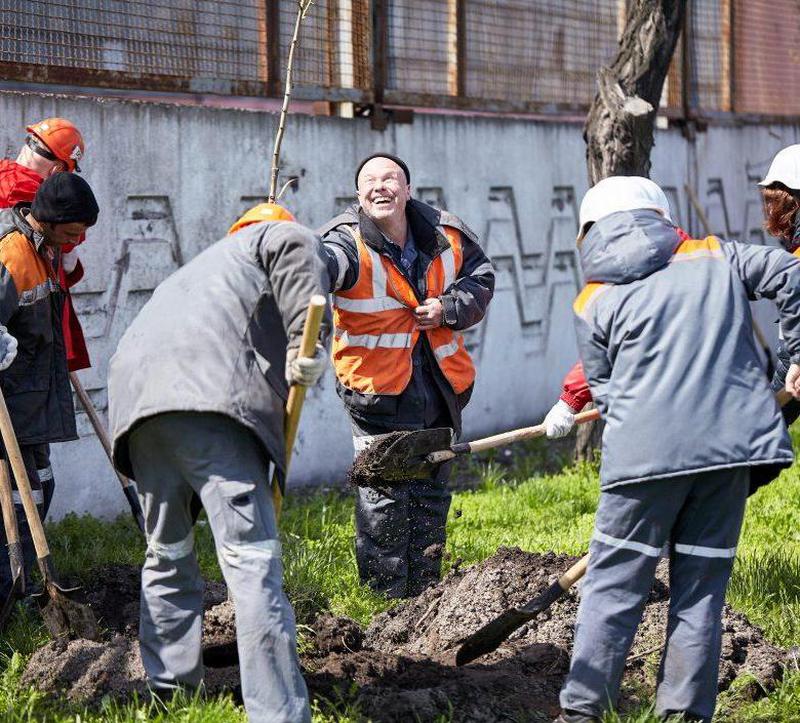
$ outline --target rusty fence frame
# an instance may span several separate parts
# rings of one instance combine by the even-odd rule
[[[586,114],[591,103],[552,102],[521,98],[514,100],[467,96],[467,76],[469,63],[466,0],[450,0],[450,17],[455,38],[448,78],[449,94],[413,92],[387,87],[391,47],[389,0],[353,0],[351,23],[355,33],[357,12],[362,26],[369,28],[367,68],[360,59],[353,71],[357,87],[320,86],[296,82],[292,94],[298,100],[353,104],[357,115],[371,116],[374,128],[384,128],[396,108],[424,108],[464,112],[530,115],[575,119]],[[0,80],[36,84],[67,86],[86,91],[92,88],[202,94],[211,93],[227,96],[278,98],[283,94],[279,0],[260,0],[264,5],[265,30],[262,34],[266,71],[264,80],[237,80],[84,68],[18,62],[0,61]],[[727,123],[791,123],[800,121],[800,116],[737,112],[735,48],[736,0],[720,0],[721,64],[720,108],[704,108],[698,104],[695,91],[693,34],[691,16],[696,0],[687,0],[687,20],[676,54],[678,70],[668,77],[680,80],[680,94],[668,93],[669,103],[658,110],[672,122]],[[626,0],[618,0],[623,14]]]

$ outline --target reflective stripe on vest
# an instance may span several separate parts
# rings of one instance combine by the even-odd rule
[[[359,258],[359,272],[357,281],[351,289],[333,294],[334,322],[333,359],[337,377],[344,387],[366,394],[398,395],[407,387],[413,371],[412,352],[420,333],[416,328],[413,310],[420,303],[411,284],[391,260],[368,246],[357,231],[347,227],[356,242]],[[439,366],[456,394],[463,392],[474,382],[474,367],[464,345],[462,335],[443,326],[425,332]],[[460,231],[445,226],[438,229],[448,240],[449,246],[430,263],[426,274],[428,297],[438,297],[454,283],[462,266],[463,256]]]

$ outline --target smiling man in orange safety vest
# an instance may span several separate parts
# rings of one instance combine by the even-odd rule
[[[457,217],[411,198],[410,173],[406,163],[391,154],[377,153],[362,161],[355,174],[359,201],[319,230],[328,256],[328,271],[332,281],[335,335],[332,347],[338,391],[351,418],[356,452],[367,447],[372,436],[393,431],[448,426],[460,432],[462,411],[470,398],[476,373],[460,332],[482,321],[494,290],[494,269],[477,242],[476,236]],[[445,464],[432,479],[417,479],[373,488],[359,487],[356,504],[356,551],[361,580],[390,597],[414,597],[439,579],[450,498],[446,485],[449,470]]]

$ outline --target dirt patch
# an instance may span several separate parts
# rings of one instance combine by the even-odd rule
[[[558,694],[568,668],[578,602],[576,591],[569,592],[534,622],[519,629],[499,650],[463,668],[454,667],[454,654],[459,642],[509,606],[522,604],[544,588],[577,559],[564,555],[527,553],[515,548],[501,548],[495,556],[466,570],[451,572],[441,583],[412,600],[376,617],[365,632],[353,621],[324,614],[312,623],[314,648],[301,658],[310,694],[336,702],[354,695],[363,715],[376,723],[414,720],[431,721],[451,713],[453,721],[548,721],[558,712]],[[23,682],[85,702],[97,701],[108,693],[120,698],[144,690],[144,675],[134,632],[127,626],[123,635],[110,636],[106,642],[52,642],[33,655]],[[726,607],[719,687],[724,691],[736,677],[748,671],[759,681],[747,691],[755,698],[776,687],[787,653],[773,646],[742,616]],[[668,599],[665,568],[661,565],[626,670],[622,707],[628,707],[653,691],[654,673],[664,636]],[[235,690],[238,683],[233,605],[226,601],[208,608],[204,621],[203,645],[207,667],[206,681],[209,691]]]
[[[93,610],[101,627],[113,632],[136,636],[138,628],[141,580],[141,567],[129,565],[108,565],[97,569],[91,574],[95,584],[83,585],[83,594]],[[207,582],[204,592],[204,608],[208,609],[226,600],[228,591],[223,583]]]
[[[452,710],[454,721],[548,720],[558,712],[558,694],[568,667],[578,603],[577,593],[572,590],[535,621],[517,630],[500,649],[464,668],[453,667],[454,652],[461,640],[507,608],[526,602],[578,559],[564,555],[527,553],[515,548],[501,548],[496,555],[480,564],[451,575],[419,597],[376,617],[366,631],[362,651],[349,655],[332,655],[320,662],[308,676],[309,686],[316,694],[333,699],[353,680],[359,685],[357,699],[363,712],[375,721],[431,720]],[[753,698],[761,697],[779,682],[787,653],[771,645],[746,618],[726,607],[723,619],[724,630],[719,689],[724,691],[738,675],[750,672],[758,682],[745,691]],[[621,704],[626,709],[653,692],[655,670],[664,636],[668,603],[667,570],[662,563],[631,652]]]

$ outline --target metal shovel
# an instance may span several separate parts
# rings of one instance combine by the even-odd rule
[[[356,485],[369,487],[380,486],[387,482],[402,481],[430,476],[439,465],[460,455],[478,452],[525,440],[544,436],[546,432],[544,423],[495,435],[471,442],[452,444],[453,430],[449,428],[437,428],[405,432],[395,432],[375,436],[368,447],[357,456],[350,474],[350,480]],[[600,415],[597,409],[575,414],[575,423],[579,424],[598,419]]]
[[[585,575],[590,555],[586,554],[575,563],[551,585],[541,593],[520,608],[512,608],[505,611],[482,627],[462,642],[456,653],[456,665],[461,666],[497,649],[513,632],[526,623],[532,620],[540,613],[548,608],[564,594],[573,585]]]
[[[13,498],[12,487],[7,464],[4,460],[0,460],[0,503],[8,550],[8,558],[12,575],[12,586],[0,609],[0,631],[4,629],[16,601],[24,596],[25,579],[24,570],[24,558],[22,546],[20,539]]]
[[[45,589],[39,602],[41,613],[47,628],[54,637],[84,638],[93,640],[99,638],[99,630],[94,614],[89,606],[73,600],[71,596],[78,588],[65,589],[57,582],[55,572],[43,526],[32,492],[27,473],[3,394],[0,390],[0,432],[16,482],[32,537]]]

